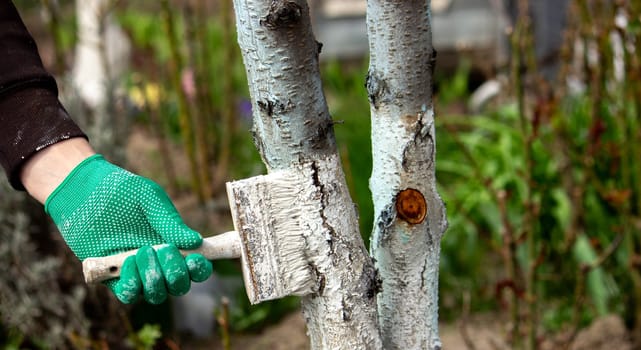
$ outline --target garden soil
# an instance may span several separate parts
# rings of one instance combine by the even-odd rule
[[[278,324],[268,327],[258,334],[237,334],[231,336],[231,349],[256,350],[309,350],[308,339],[305,333],[305,324],[301,313],[297,312],[286,317]],[[444,324],[439,328],[444,350],[466,350],[470,349],[483,350],[507,350],[511,348],[505,344],[501,325],[490,320],[497,318],[486,315],[474,316],[466,326],[467,339],[474,340],[474,348],[468,347],[461,333],[460,323],[454,324]],[[633,347],[628,333],[622,320],[616,316],[608,316],[597,320],[590,326],[579,332],[569,350],[629,350],[638,349],[638,347]],[[188,342],[183,342],[181,349],[188,350],[223,350],[220,339],[212,338],[212,339]],[[540,345],[542,350],[552,350],[566,348],[560,343],[564,335],[558,335],[554,341],[547,339],[541,339]]]

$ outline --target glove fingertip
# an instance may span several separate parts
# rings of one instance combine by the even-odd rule
[[[185,262],[189,271],[190,277],[192,281],[197,282],[202,282],[206,280],[211,276],[213,272],[213,268],[212,263],[200,254],[190,254],[185,258]]]
[[[157,252],[157,256],[161,266],[165,279],[167,290],[170,295],[179,296],[186,294],[190,288],[190,276],[184,259],[177,247],[173,243],[160,248]]]
[[[136,264],[135,256],[129,256],[124,262],[121,271],[121,275],[119,279],[105,282],[119,300],[124,304],[130,304],[136,301],[140,296],[142,289],[142,282]]]
[[[141,283],[144,297],[146,301],[152,304],[160,304],[167,299],[167,290],[162,269],[155,250],[150,246],[142,246],[138,251],[135,256],[138,273],[141,279]]]

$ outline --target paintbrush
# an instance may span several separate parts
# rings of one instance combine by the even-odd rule
[[[314,185],[312,171],[308,166],[272,172],[267,175],[263,175],[227,183],[226,187],[235,231],[228,232],[206,238],[198,249],[181,251],[183,255],[198,253],[210,260],[233,258],[240,258],[245,286],[249,300],[253,304],[290,295],[307,295],[317,291],[317,286],[315,273],[308,260],[306,238],[322,226],[320,194],[318,188]],[[83,272],[87,283],[95,283],[120,276],[121,267],[126,257],[135,254],[137,249],[106,257],[88,258],[83,261]]]

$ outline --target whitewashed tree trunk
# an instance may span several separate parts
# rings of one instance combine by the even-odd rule
[[[77,101],[68,101],[72,109],[76,107],[80,111],[71,111],[88,134],[93,146],[100,152],[108,153],[119,160],[124,160],[124,141],[128,124],[124,112],[116,108],[115,91],[128,67],[130,44],[125,34],[112,17],[111,12],[114,0],[76,0],[76,7],[78,40],[75,50],[75,57],[72,75],[73,97],[78,98],[82,104],[82,108],[77,107]]]
[[[315,234],[308,239],[310,261],[317,274],[318,293],[302,298],[302,305],[312,349],[381,349],[381,343],[378,331],[375,297],[379,287],[379,280],[359,233],[356,210],[349,195],[334,139],[333,126],[322,89],[318,63],[319,46],[312,34],[308,7],[306,1],[260,0],[234,0],[239,42],[247,72],[253,109],[255,143],[269,171],[309,163],[316,169],[315,183],[322,195],[324,226],[311,229]]]
[[[382,290],[378,297],[378,309],[381,335],[385,349],[441,349],[441,344],[438,333],[438,282],[440,242],[447,225],[444,205],[436,190],[434,115],[432,100],[432,75],[436,54],[431,44],[430,0],[406,0],[402,1],[368,0],[367,22],[370,45],[370,64],[367,82],[372,122],[373,168],[370,184],[375,208],[375,219],[371,245],[371,250],[383,283]]]

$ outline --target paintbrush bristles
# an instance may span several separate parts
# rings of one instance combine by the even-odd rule
[[[276,250],[275,257],[280,260],[277,264],[281,272],[282,280],[290,294],[297,295],[305,295],[315,286],[316,280],[307,255],[308,250],[306,237],[314,231],[308,225],[317,224],[322,220],[320,213],[322,209],[320,199],[316,192],[316,187],[311,183],[305,183],[305,179],[296,180],[289,178],[284,179],[276,177],[269,182],[270,186],[269,192],[271,196],[270,204],[271,208],[271,227],[274,233],[280,237],[275,237],[274,244]]]
[[[245,283],[248,296],[253,304],[266,300],[276,299],[288,295],[305,295],[316,292],[317,286],[315,273],[307,256],[308,249],[306,241],[306,237],[314,232],[319,232],[322,225],[322,204],[319,190],[313,183],[311,169],[305,167],[283,171],[273,172],[268,175],[227,183],[227,189],[234,225],[241,239]]]

